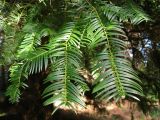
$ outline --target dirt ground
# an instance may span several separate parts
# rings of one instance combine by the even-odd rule
[[[124,101],[124,102],[119,105],[118,105],[114,103],[108,103],[102,102],[104,103],[99,104],[99,106],[87,105],[86,109],[82,109],[79,107],[77,107],[77,113],[74,112],[70,110],[64,109],[60,109],[62,110],[57,111],[53,117],[53,120],[160,120],[160,114],[153,118],[151,115],[147,114],[145,115],[140,108],[139,109],[137,103],[133,102]]]

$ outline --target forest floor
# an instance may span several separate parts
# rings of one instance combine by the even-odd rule
[[[106,102],[98,103],[100,104],[95,106],[91,105],[87,105],[86,109],[82,109],[77,107],[77,114],[70,110],[64,109],[58,110],[60,111],[56,114],[55,115],[55,119],[53,120],[160,120],[160,111],[155,111],[151,113],[148,113],[145,115],[140,108],[139,108],[137,103],[133,102],[124,101],[124,102],[119,105],[118,105],[114,103],[104,103]],[[159,108],[158,105],[157,107]]]
[[[138,106],[140,106],[136,103],[134,102],[124,101],[120,104],[118,105],[113,102],[112,103],[108,103],[104,102],[88,104],[85,110],[83,107],[83,109],[78,106],[76,106],[77,110],[75,114],[75,112],[71,110],[66,108],[63,108],[59,109],[51,118],[51,109],[43,109],[43,114],[40,112],[33,116],[32,114],[36,114],[36,111],[31,111],[31,110],[23,112],[23,114],[19,112],[20,113],[16,113],[18,108],[18,106],[16,110],[16,106],[10,108],[10,113],[14,113],[12,115],[6,114],[0,114],[5,116],[0,116],[0,120],[160,120],[160,108],[158,105],[157,107],[159,111],[155,111],[151,113],[147,113],[146,116]]]

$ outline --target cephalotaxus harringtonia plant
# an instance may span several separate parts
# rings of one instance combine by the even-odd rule
[[[89,90],[89,86],[86,82],[85,78],[80,72],[83,68],[88,69],[92,75],[92,84],[94,87],[92,92],[97,99],[108,99],[106,100],[114,99],[116,100],[123,99],[127,96],[135,99],[144,94],[140,85],[141,82],[136,73],[132,68],[131,63],[126,58],[124,52],[126,48],[125,44],[126,36],[123,30],[123,24],[121,23],[127,22],[131,24],[136,25],[144,21],[150,21],[149,17],[138,7],[134,3],[130,1],[120,7],[110,2],[99,0],[92,1],[90,0],[76,0],[72,1],[62,0],[58,1],[42,0],[40,1],[33,1],[29,3],[25,3],[24,1],[14,3],[1,1],[0,12],[0,25],[2,30],[3,28],[5,35],[5,39],[3,43],[1,55],[3,63],[1,64],[10,65],[10,73],[9,86],[6,93],[12,103],[19,101],[22,89],[26,88],[25,80],[31,75],[43,71],[47,71],[48,75],[44,82],[47,86],[43,91],[42,95],[45,100],[44,105],[54,104],[59,100],[59,106],[57,107],[66,106],[76,109],[73,104],[78,104],[81,106],[85,107],[85,103],[82,98],[84,95],[85,91]]]

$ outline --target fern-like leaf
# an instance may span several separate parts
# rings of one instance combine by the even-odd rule
[[[49,53],[50,57],[53,61],[52,70],[51,75],[50,73],[45,81],[46,82],[51,84],[44,90],[43,95],[43,96],[48,98],[44,103],[44,105],[53,104],[57,102],[55,101],[60,101],[60,106],[67,106],[75,109],[74,105],[72,104],[74,103],[78,104],[84,107],[85,104],[81,97],[82,96],[85,89],[81,89],[83,88],[87,88],[85,83],[82,77],[79,75],[77,70],[80,68],[81,58],[81,52],[79,48],[80,40],[80,34],[76,29],[76,24],[71,22],[66,25],[56,37],[52,39],[49,45],[50,48]]]
[[[16,57],[22,58],[26,58],[26,56],[27,56],[29,52],[33,52],[34,51],[36,46],[39,45],[40,45],[40,40],[36,38],[36,34],[34,33],[30,34],[26,34],[24,38],[24,39],[19,47],[18,54],[18,56]]]
[[[46,70],[46,69],[48,66],[48,50],[42,49],[43,48],[39,49],[41,48],[37,49],[29,54],[28,54],[27,58],[28,57],[25,62],[26,65],[25,66],[26,71],[30,72],[29,73],[29,74],[38,73],[42,71],[42,70]]]
[[[24,83],[24,79],[27,79],[28,74],[27,73],[27,72],[23,70],[24,65],[20,64],[16,64],[18,63],[14,64],[11,66],[9,72],[10,70],[10,81],[9,79],[10,84],[8,88],[7,87],[6,96],[10,97],[9,98],[10,102],[15,103],[15,102],[19,102],[20,97],[21,93],[20,91],[23,87],[23,89],[27,87],[28,86]]]
[[[144,21],[151,21],[150,17],[139,7],[135,5],[136,4],[132,2],[134,1],[128,1],[125,5],[121,6],[117,6],[113,4],[105,4],[104,6],[102,5],[101,7],[103,12],[107,18],[109,20],[113,21],[117,20],[115,21],[126,22],[130,22],[132,24],[139,24]]]
[[[98,13],[97,9],[88,2],[92,8],[93,13],[92,13],[93,18],[92,18],[87,30],[89,35],[87,36],[89,43],[88,41],[88,46],[95,49],[97,47],[99,47],[95,45],[101,45],[105,46],[102,49],[102,50],[94,60],[95,65],[93,68],[94,73],[92,74],[100,74],[94,79],[96,79],[94,82],[95,86],[92,93],[96,93],[98,97],[102,99],[106,98],[109,100],[113,98],[117,99],[118,100],[121,98],[125,98],[125,96],[129,96],[134,98],[137,99],[136,95],[142,95],[142,89],[140,85],[138,84],[140,81],[137,75],[131,67],[131,65],[125,58],[124,52],[125,44],[120,38],[122,38],[126,37],[122,29],[121,25],[117,22],[109,21],[109,20],[104,23],[105,20],[100,17],[102,16]],[[94,37],[91,37],[93,33]],[[130,84],[130,83],[134,83],[135,84]]]

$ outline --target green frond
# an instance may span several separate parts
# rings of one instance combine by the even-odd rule
[[[132,24],[138,24],[144,21],[151,21],[150,17],[139,7],[134,4],[133,1],[128,1],[125,5],[121,6],[117,6],[113,4],[104,4],[104,6],[101,6],[102,11],[107,18],[107,19],[111,21],[115,21],[116,19],[116,21],[125,22],[130,22]]]
[[[135,71],[132,69],[131,64],[130,62],[123,58],[124,57],[125,57],[123,53],[120,52],[114,53],[114,56],[112,60],[111,59],[111,58],[107,52],[107,51],[100,53],[97,58],[99,60],[94,68],[97,71],[94,73],[101,71],[100,75],[96,78],[95,84],[98,83],[94,89],[93,92],[94,93],[98,92],[96,97],[100,97],[102,99],[107,98],[108,100],[112,98],[120,99],[122,96],[122,98],[126,96],[131,96],[133,95],[135,99],[136,97],[136,95],[142,95],[143,91],[140,85],[139,86],[140,81]]]
[[[104,46],[106,47],[102,47],[100,54],[96,57],[92,63],[94,63],[96,67],[93,67],[94,74],[99,74],[94,83],[95,84],[95,88],[93,89],[93,93],[96,93],[98,97],[102,99],[106,98],[109,100],[113,98],[117,99],[117,100],[121,98],[125,98],[125,96],[131,96],[129,97],[135,96],[132,98],[136,98],[136,95],[142,95],[142,89],[140,85],[138,84],[139,80],[136,73],[134,71],[131,67],[130,63],[125,59],[124,51],[125,47],[125,43],[119,38],[126,38],[125,34],[122,29],[121,25],[117,22],[110,21],[106,21],[106,23],[102,22],[105,20],[103,20],[94,6],[92,6],[93,10],[93,15],[91,16],[94,16],[91,20],[87,30],[87,34],[86,36],[88,43],[88,47],[93,49],[91,50],[95,51],[93,50],[99,45]],[[129,84],[131,80],[134,84]]]
[[[27,58],[28,54],[32,54],[34,52],[37,47],[41,45],[41,41],[42,37],[49,36],[51,35],[52,37],[54,33],[51,29],[47,28],[40,27],[39,28],[37,24],[26,24],[28,25],[24,26],[23,31],[25,33],[22,43],[21,41],[21,45],[20,45],[18,50],[17,57],[21,59]]]
[[[21,93],[21,91],[20,93],[21,89],[23,89],[27,87],[28,86],[24,83],[24,79],[27,79],[27,75],[28,76],[26,72],[26,71],[23,70],[24,65],[20,64],[16,64],[18,63],[14,64],[11,66],[9,72],[10,70],[10,78],[9,80],[10,84],[8,88],[7,87],[6,96],[10,97],[9,98],[10,102],[15,103],[15,102],[19,102],[20,97]]]
[[[131,23],[136,25],[139,24],[144,21],[147,22],[148,21],[152,21],[150,17],[148,17],[150,16],[146,14],[141,8],[136,5],[135,4],[132,0],[129,0],[125,6],[124,5],[124,10],[120,11],[123,13],[125,12],[122,11],[127,11],[124,13],[127,13],[128,11],[128,17]]]
[[[26,13],[25,15],[23,8],[24,9],[20,4],[13,4],[12,8],[13,6],[13,8],[7,17],[7,24],[10,26],[18,28],[19,27],[20,28],[23,24],[25,21],[25,17]]]
[[[27,56],[29,52],[33,52],[35,49],[35,47],[41,44],[39,39],[37,39],[36,33],[31,33],[33,34],[26,34],[24,37],[24,39],[19,47],[18,53],[18,57],[21,58],[26,58],[26,56]]]
[[[49,50],[49,54],[51,59],[54,59],[52,66],[52,71],[48,76],[44,83],[50,83],[50,85],[44,90],[43,95],[43,96],[48,98],[44,103],[44,105],[53,104],[57,103],[56,102],[56,101],[60,101],[60,106],[67,106],[75,109],[73,103],[78,104],[84,107],[85,104],[81,97],[86,89],[82,89],[88,87],[85,83],[83,78],[79,75],[77,70],[80,68],[81,61],[81,57],[82,57],[80,49],[79,50],[80,44],[80,34],[77,30],[75,23],[71,22],[71,23],[66,24],[66,26],[61,30],[57,36],[53,38],[49,44],[50,49]]]
[[[41,48],[37,49],[29,54],[28,55],[26,61],[25,59],[26,64],[25,62],[26,66],[25,64],[26,71],[28,69],[29,74],[38,73],[42,71],[42,70],[46,70],[46,69],[48,66],[48,61],[49,63],[48,58],[48,50],[42,49],[43,48],[39,49]]]

